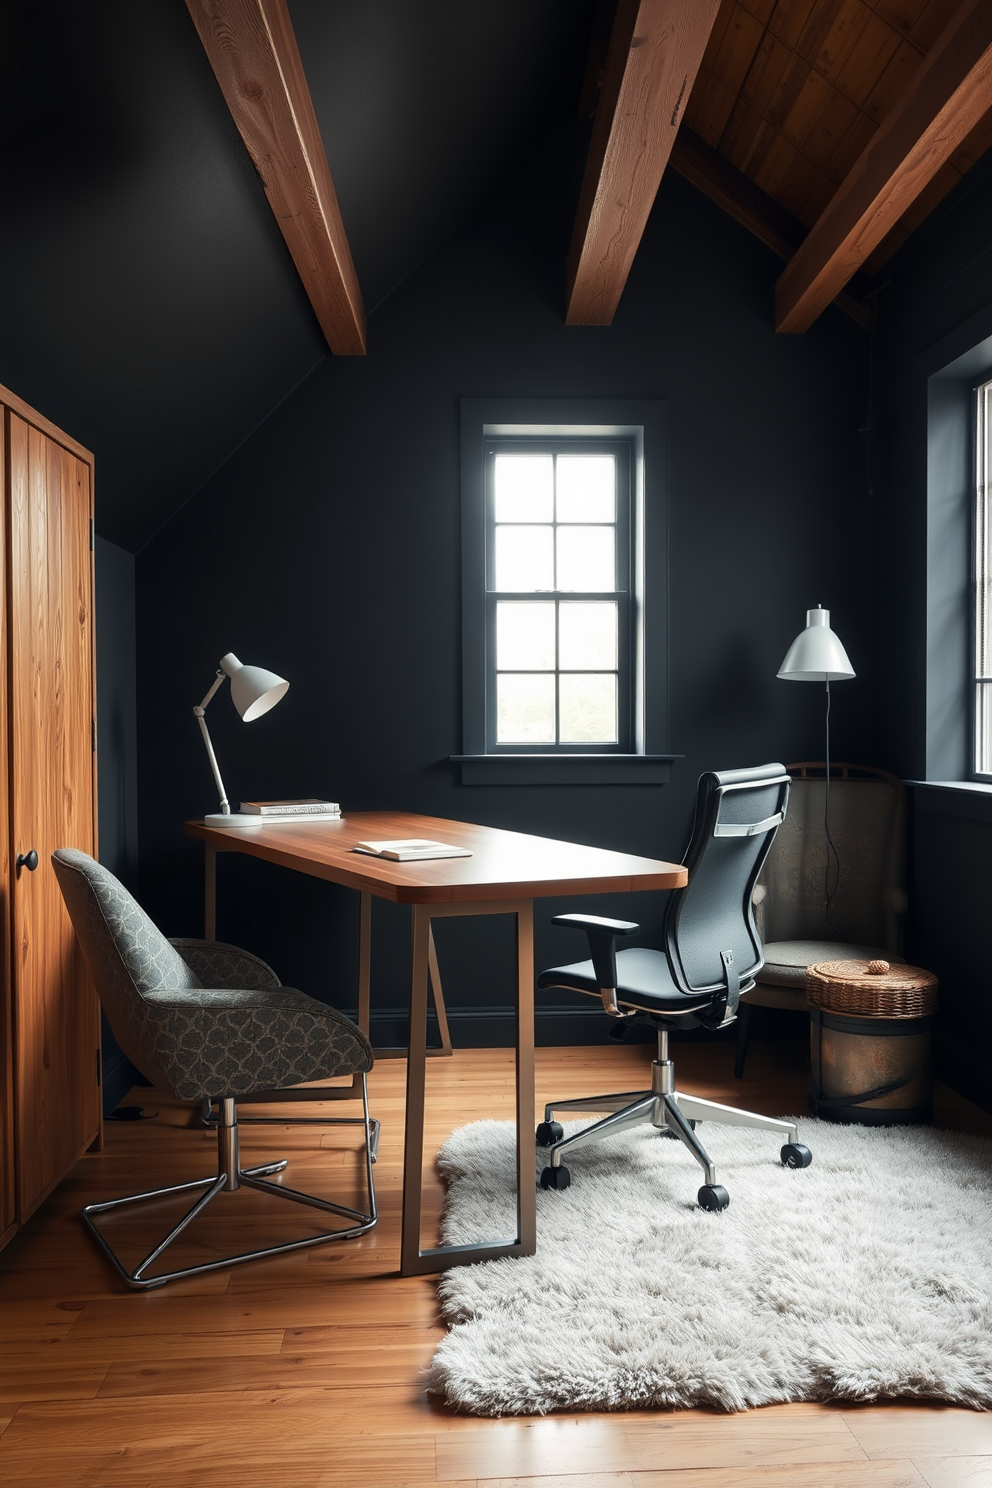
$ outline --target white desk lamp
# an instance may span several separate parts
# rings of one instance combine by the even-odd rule
[[[289,682],[262,668],[243,665],[234,653],[229,653],[221,658],[214,682],[201,703],[193,709],[201,730],[220,799],[221,812],[204,815],[204,823],[211,826],[234,827],[259,826],[259,816],[232,812],[226,793],[204,716],[206,708],[227,676],[231,679],[231,699],[244,722],[250,722],[268,712],[287,693]]]
[[[819,605],[807,611],[807,625],[790,646],[777,674],[781,680],[823,682],[826,688],[825,747],[825,783],[824,826],[827,844],[827,862],[825,878],[825,907],[827,920],[831,925],[830,906],[839,885],[839,859],[829,831],[830,747],[830,682],[851,679],[856,675],[843,645],[830,626],[830,612]],[[837,877],[831,890],[829,880],[829,854],[832,849],[837,867]]]

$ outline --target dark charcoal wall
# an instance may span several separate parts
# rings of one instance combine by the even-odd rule
[[[706,768],[822,755],[822,692],[776,681],[775,670],[812,604],[830,605],[859,677],[835,693],[836,755],[870,759],[871,574],[862,436],[868,376],[865,335],[832,309],[806,337],[775,337],[770,312],[777,261],[678,178],[666,179],[613,327],[565,328],[561,288],[572,203],[535,174],[452,237],[371,319],[367,360],[326,360],[137,558],[142,889],[148,908],[171,933],[200,929],[202,848],[182,836],[181,821],[215,807],[211,778],[191,710],[207,689],[219,656],[229,648],[292,679],[285,702],[255,724],[243,726],[222,694],[208,714],[230,797],[327,793],[348,808],[406,808],[660,856],[682,856],[697,773]],[[684,754],[667,788],[461,787],[447,758],[461,749],[458,400],[461,396],[666,398],[670,417],[670,750]],[[235,856],[221,863],[219,932],[275,960],[284,978],[345,1008],[354,1006],[357,918],[354,895]],[[442,923],[438,942],[457,1039],[506,1040],[511,938],[508,922]],[[403,1005],[407,930],[403,913],[377,906],[373,998],[380,1009]],[[554,905],[539,913],[538,964],[579,950],[546,924]],[[661,896],[607,906],[656,924]],[[545,1020],[543,1037],[576,1036],[577,1023]]]
[[[100,861],[132,889],[136,889],[138,861],[137,822],[137,742],[135,692],[135,603],[134,556],[97,535],[95,545],[98,753],[98,832]],[[103,1023],[103,1089],[105,1114],[109,1114],[135,1082],[136,1072],[121,1051],[104,1016]]]
[[[925,626],[927,562],[927,430],[926,383],[947,356],[964,353],[959,330],[989,321],[992,302],[992,162],[986,158],[935,213],[892,264],[880,298],[875,382],[879,415],[875,466],[879,479],[873,584],[876,594],[876,728],[880,751],[904,777],[923,779],[927,769],[927,675]],[[911,853],[911,903],[908,950],[912,958],[941,977],[940,1070],[949,1082],[992,1110],[992,994],[986,931],[992,881],[992,813],[988,796],[954,792],[915,791]]]

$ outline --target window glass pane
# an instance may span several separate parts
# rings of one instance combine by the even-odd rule
[[[615,461],[612,455],[559,455],[557,463],[557,519],[561,522],[614,522],[616,518],[615,497]]]
[[[616,586],[615,530],[612,526],[601,527],[565,526],[557,529],[557,588],[564,591],[613,591]]]
[[[566,669],[615,669],[618,663],[617,634],[617,606],[614,602],[600,603],[562,602],[559,609],[559,665]]]
[[[561,718],[560,739],[561,743],[617,743],[617,680],[615,674],[564,674],[560,676],[559,688]]]
[[[555,743],[555,679],[553,674],[522,674],[504,673],[497,676],[497,743]]]
[[[496,665],[498,670],[554,670],[556,664],[555,651],[555,603],[527,603],[499,602],[496,606]]]
[[[554,528],[550,527],[499,526],[495,532],[495,587],[498,591],[521,592],[544,590],[549,591],[554,589],[553,537]]]
[[[550,522],[553,518],[553,459],[552,455],[532,455],[507,453],[495,455],[495,521],[500,522]]]

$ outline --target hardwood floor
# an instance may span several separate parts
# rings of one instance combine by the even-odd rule
[[[397,1277],[404,1062],[379,1062],[371,1078],[372,1110],[383,1122],[377,1178],[381,1222],[365,1238],[216,1272],[143,1295],[124,1290],[83,1228],[78,1211],[84,1202],[210,1172],[216,1142],[188,1109],[144,1089],[131,1096],[152,1117],[137,1124],[109,1123],[105,1152],[86,1156],[0,1258],[0,1473],[4,1484],[68,1488],[187,1488],[207,1480],[226,1488],[648,1488],[992,1488],[992,1414],[907,1403],[861,1406],[787,1405],[727,1416],[700,1410],[493,1420],[458,1415],[425,1393],[419,1375],[441,1334],[433,1279]],[[802,1050],[782,1042],[752,1045],[745,1080],[732,1080],[732,1045],[680,1045],[673,1050],[684,1089],[774,1114],[805,1109]],[[508,1120],[513,1110],[512,1053],[504,1050],[461,1050],[429,1063],[427,1152],[432,1153],[454,1127],[484,1115]],[[292,1181],[359,1195],[354,1139],[331,1127],[244,1127],[245,1154],[288,1154]],[[649,1046],[538,1050],[538,1100],[643,1084]],[[307,1216],[285,1204],[275,1218],[263,1196],[244,1192],[219,1198],[199,1241],[215,1253],[280,1234]],[[992,1136],[992,1118],[940,1088],[937,1123]],[[424,1184],[436,1214],[441,1187],[429,1165]],[[136,1243],[157,1231],[143,1223],[132,1231]],[[349,1102],[329,1114],[354,1114]]]

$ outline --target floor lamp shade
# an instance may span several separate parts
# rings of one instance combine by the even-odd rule
[[[856,675],[843,645],[830,626],[830,611],[818,606],[807,611],[807,626],[792,643],[776,675],[783,680],[828,682],[850,679]]]

